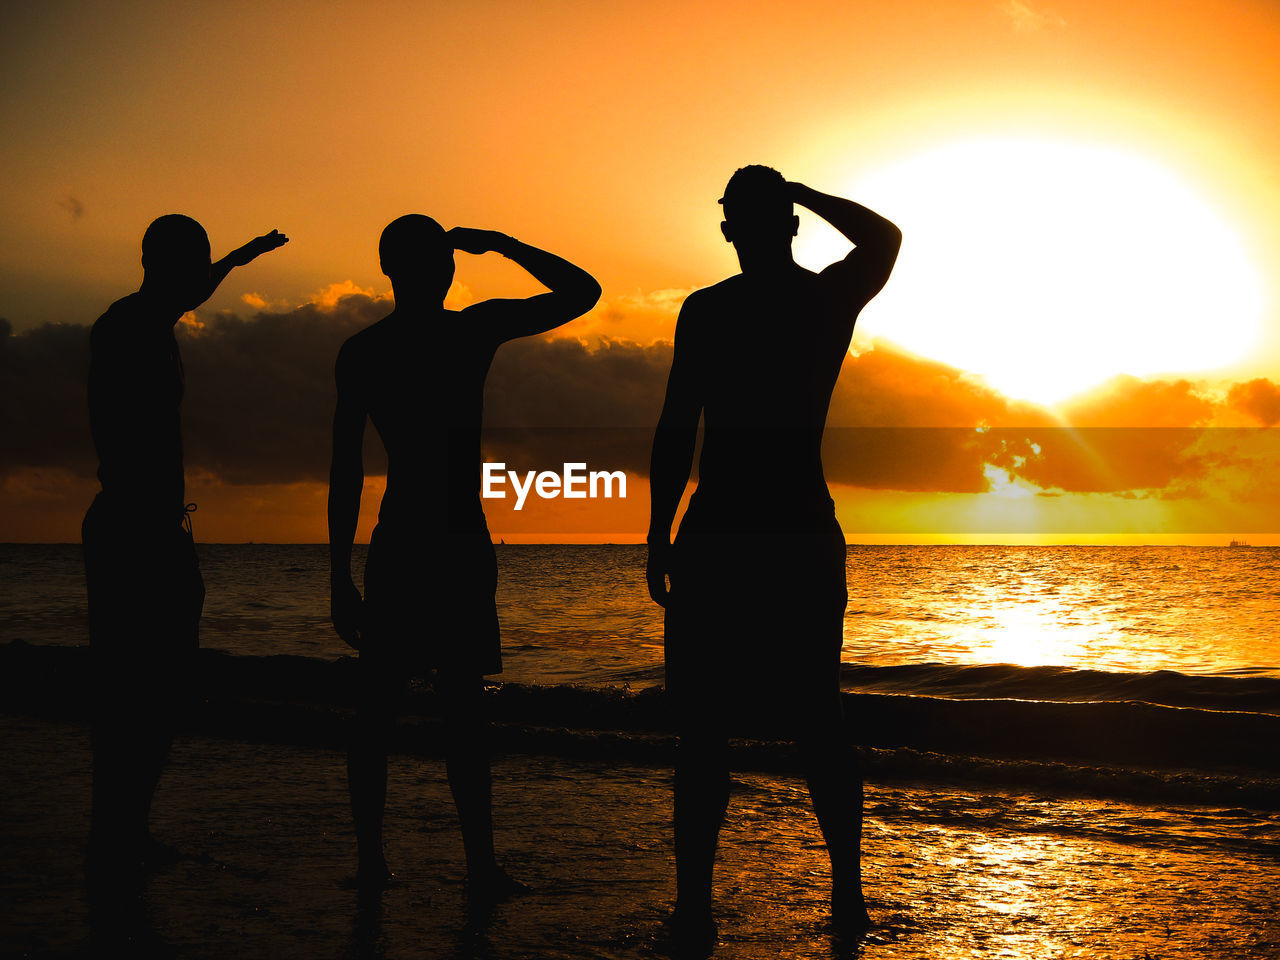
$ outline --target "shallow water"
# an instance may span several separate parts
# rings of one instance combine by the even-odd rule
[[[155,801],[155,831],[192,857],[151,880],[146,897],[153,934],[185,957],[298,957],[646,958],[666,956],[659,926],[673,895],[669,771],[638,765],[511,755],[495,763],[497,840],[510,871],[535,887],[533,894],[500,907],[484,924],[467,924],[462,894],[463,854],[440,764],[405,756],[392,757],[387,828],[388,857],[402,881],[364,910],[341,884],[353,869],[354,845],[348,818],[342,755],[335,751],[184,737]],[[804,787],[788,777],[737,774],[716,879],[720,937],[715,957],[893,960],[1188,957],[1197,960],[1273,958],[1280,952],[1280,818],[1248,809],[1146,806],[914,783],[869,787],[865,843],[866,888],[877,927],[852,951],[838,952],[824,926],[829,870]],[[87,728],[5,718],[0,723],[7,748],[0,762],[0,812],[4,825],[0,951],[64,955],[86,944],[88,929],[79,876],[88,809]]]
[[[1280,714],[1280,596],[1273,587],[1280,551],[1269,548],[850,547],[844,683],[862,702],[909,708],[896,722],[940,715],[972,724],[950,754],[888,749],[871,756],[865,850],[868,893],[878,925],[852,955],[868,958],[1259,958],[1280,956],[1280,804],[1275,803],[1276,739],[1256,735]],[[494,767],[499,841],[514,872],[534,885],[534,895],[503,907],[479,928],[464,919],[460,841],[439,764],[393,757],[387,851],[404,881],[364,911],[341,885],[353,858],[342,756],[334,750],[187,737],[178,742],[154,809],[157,832],[195,856],[153,880],[146,898],[155,935],[187,957],[653,957],[665,955],[659,927],[673,894],[669,771],[639,762],[624,740],[647,736],[643,722],[618,736],[616,686],[640,690],[661,683],[661,617],[642,591],[642,546],[499,547],[506,670],[502,697],[569,717],[584,748],[580,758],[539,756],[536,736]],[[0,955],[27,950],[65,956],[89,937],[80,878],[89,796],[87,728],[4,716],[0,779]],[[841,956],[823,928],[828,867],[802,784],[778,773],[738,774],[717,877],[721,958]],[[328,625],[324,546],[201,546],[208,591],[202,645],[238,654],[247,667],[276,652],[315,658],[282,666],[281,683],[346,653]],[[0,639],[62,645],[84,641],[84,593],[78,546],[0,546]],[[1143,722],[1250,757],[1254,770],[1115,768],[1101,755],[1063,763],[1041,754],[1060,717],[1103,732],[1114,717]],[[997,754],[1025,735],[1023,721],[1043,725],[1017,760],[983,759],[994,729]],[[647,694],[620,697],[625,709],[645,707]],[[556,683],[585,684],[591,692],[545,688]]]

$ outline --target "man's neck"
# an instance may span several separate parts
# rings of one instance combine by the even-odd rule
[[[137,293],[145,302],[149,311],[164,325],[171,327],[175,326],[185,312],[179,305],[175,305],[172,300],[163,296],[154,286],[150,285],[145,280]]]
[[[767,279],[789,273],[797,267],[789,248],[784,251],[763,253],[738,251],[738,258],[742,274],[747,277]]]
[[[438,295],[425,291],[409,289],[393,289],[394,306],[394,313],[404,315],[423,315],[439,313],[444,309],[443,298]]]

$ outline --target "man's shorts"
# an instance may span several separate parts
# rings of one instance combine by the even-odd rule
[[[502,671],[499,627],[496,607],[497,563],[489,532],[484,528],[465,534],[448,534],[433,539],[404,533],[378,525],[372,535],[365,570],[365,596],[360,653],[362,660],[373,659],[381,668],[409,676],[425,676],[435,669],[461,674],[494,674]]]
[[[682,722],[721,721],[735,727],[787,727],[838,697],[840,656],[847,594],[845,540],[833,513],[794,532],[729,533],[708,527],[691,508],[674,543],[670,573],[671,590],[665,617],[666,686]]]
[[[180,523],[148,527],[132,515],[112,509],[100,494],[88,511],[82,527],[92,656],[103,686],[113,688],[117,697],[146,696],[153,687],[182,700],[188,694],[189,675],[198,649],[199,625],[205,591],[192,536]]]

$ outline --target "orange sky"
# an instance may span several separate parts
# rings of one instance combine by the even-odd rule
[[[1088,358],[1113,357],[1115,370],[1151,381],[1187,378],[1223,403],[1198,423],[1257,425],[1224,400],[1231,383],[1280,378],[1280,300],[1271,265],[1280,261],[1280,127],[1280,10],[1267,3],[906,2],[889,5],[726,3],[473,3],[446,9],[416,3],[183,5],[148,3],[32,5],[4,14],[0,173],[8,187],[0,198],[8,240],[0,251],[0,311],[20,337],[43,322],[86,324],[139,282],[138,240],[148,220],[165,211],[189,212],[208,227],[216,255],[274,226],[289,233],[290,245],[233,275],[200,315],[292,311],[336,284],[376,296],[388,288],[377,269],[376,235],[391,218],[415,210],[445,222],[500,229],[578,261],[603,282],[603,305],[567,333],[648,343],[670,337],[680,297],[737,269],[719,234],[716,197],[735,166],[763,161],[819,188],[859,196],[928,153],[951,145],[1003,141],[1083,145],[1122,152],[1166,171],[1238,241],[1243,275],[1257,274],[1260,302],[1252,314],[1227,292],[1177,325],[1159,311],[1132,310],[1134,350],[1118,349],[1131,313],[1079,333]],[[1016,342],[1004,327],[985,328],[980,294],[920,301],[937,269],[917,256],[935,225],[954,225],[969,177],[948,190],[945,169],[923,186],[937,191],[924,215],[898,200],[907,238],[899,276],[865,317],[861,352],[878,342],[965,369],[969,357],[946,347],[943,312],[963,307],[963,329],[1006,350],[1004,370],[987,370],[992,386],[1037,382],[1036,364],[1078,366],[1046,332]],[[192,469],[202,539],[321,540],[323,492],[313,476],[227,477]],[[31,460],[3,465],[1,539],[73,539],[93,485],[82,465]],[[889,508],[895,493],[837,487],[851,537],[872,504],[903,521],[862,521],[867,536],[918,536],[948,500]],[[1136,535],[1192,535],[1186,516],[1136,517],[1130,503],[1067,492],[1092,519],[1078,530],[1061,517],[1048,522],[1079,538],[1142,526]],[[537,288],[504,261],[460,256],[458,298],[529,294]],[[1150,223],[1125,221],[1120,199],[1098,192],[1097,235],[1151,245]],[[589,522],[598,531],[643,533],[643,478],[626,509]],[[1162,365],[1141,367],[1142,344],[1186,340]],[[980,184],[993,223],[1013,214],[997,182]],[[1067,168],[1045,167],[1045,196],[1080,188]],[[978,236],[955,252],[979,265],[1000,255]],[[1226,267],[1194,279],[1212,294],[1237,277]],[[1089,298],[1091,278],[1063,265],[1062,282]],[[1192,258],[1207,234],[1197,231],[1173,249]],[[1258,512],[1241,514],[1245,533],[1266,527]],[[1229,357],[1207,348],[1223,342],[1243,323]],[[28,417],[21,397],[7,397],[10,418]],[[1132,406],[1128,426],[1146,426],[1149,410]],[[1134,271],[1134,303],[1145,303],[1144,278]],[[821,233],[807,218],[801,240]]]

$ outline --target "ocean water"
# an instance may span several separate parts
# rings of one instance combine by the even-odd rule
[[[850,546],[843,674],[847,709],[869,784],[865,847],[868,893],[878,926],[859,953],[865,960],[1076,957],[1280,957],[1280,619],[1279,548]],[[669,733],[662,703],[662,619],[642,585],[643,546],[498,546],[505,672],[489,696],[500,737],[495,779],[499,819],[515,868],[542,891],[498,920],[482,956],[662,957],[654,935],[671,895]],[[228,869],[186,864],[154,888],[160,932],[192,956],[219,955],[232,930],[263,929],[260,956],[336,956],[335,940],[366,935],[337,892],[352,855],[343,784],[340,695],[352,664],[328,623],[325,546],[201,545],[208,594],[201,634],[220,721],[249,710],[230,736],[181,740],[156,808],[162,828]],[[735,785],[716,877],[722,957],[831,957],[822,926],[829,873],[802,784],[786,746],[754,740],[734,742]],[[18,918],[16,943],[58,950],[63,944],[49,917],[75,914],[73,844],[87,799],[85,729],[11,719],[0,809],[19,869],[0,895]],[[388,848],[406,883],[386,901],[387,925],[375,935],[398,956],[428,944],[442,957],[458,949],[460,864],[448,793],[432,756],[429,693],[421,690],[423,722],[405,734],[425,754],[393,757]],[[28,685],[34,702],[77,702],[75,671],[84,671],[84,592],[78,547],[0,545],[0,674],[12,706]],[[50,881],[43,854],[63,843],[63,879]],[[273,877],[308,877],[305,897]]]
[[[1192,677],[1280,678],[1280,547],[849,546],[847,565],[848,595],[842,661],[871,668],[934,664],[960,668],[996,664],[1133,674],[1169,671]],[[642,545],[499,545],[499,605],[507,680],[536,683],[647,684],[661,683],[662,615],[644,592]],[[287,654],[332,659],[350,652],[329,626],[327,549],[322,545],[202,545],[198,548],[208,592],[202,622],[202,646],[244,656]],[[0,545],[0,641],[73,644],[87,642],[83,576],[78,545]],[[359,580],[364,548],[357,547],[353,566]]]
[[[850,546],[841,681],[856,742],[885,753],[866,761],[887,777],[993,778],[1013,785],[1034,782],[1126,795],[1280,805],[1280,607],[1276,581],[1280,548],[1114,547]],[[571,730],[554,748],[581,752],[648,756],[669,726],[658,694],[663,681],[661,611],[645,594],[641,545],[499,545],[499,603],[505,669],[495,690],[494,714],[517,726]],[[201,628],[209,681],[219,691],[275,690],[328,709],[342,699],[350,652],[329,625],[327,557],[324,545],[205,545],[199,548],[208,592]],[[15,669],[71,674],[83,667],[55,657],[86,640],[84,590],[78,546],[0,545],[0,640]],[[22,650],[45,651],[45,660],[21,661]],[[769,755],[757,754],[750,762],[778,766]],[[1183,767],[1196,771],[1190,784],[1180,779]],[[1119,765],[1127,771],[1118,781],[1110,768]],[[768,740],[769,730],[742,732]]]

